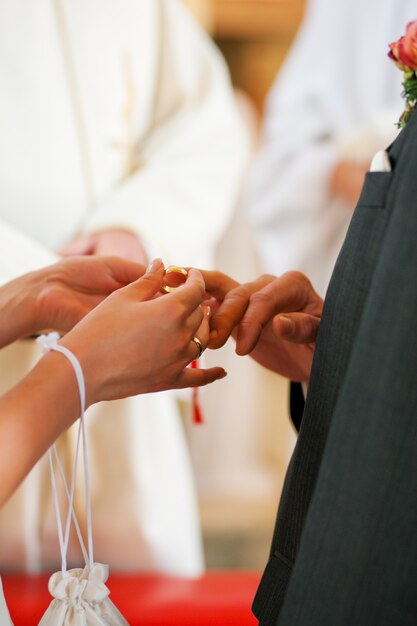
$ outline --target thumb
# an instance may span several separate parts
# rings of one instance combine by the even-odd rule
[[[315,342],[320,323],[320,319],[319,317],[304,313],[285,313],[285,315],[279,315],[274,319],[273,326],[275,333],[290,342],[302,344]]]
[[[161,259],[157,258],[148,267],[145,274],[138,280],[132,284],[132,287],[135,291],[135,296],[141,301],[151,300],[161,289],[165,267]]]

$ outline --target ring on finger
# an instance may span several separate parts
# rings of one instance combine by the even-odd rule
[[[192,341],[196,346],[198,350],[198,354],[197,358],[200,358],[203,352],[203,347],[201,342],[198,337],[194,336],[192,339]]]

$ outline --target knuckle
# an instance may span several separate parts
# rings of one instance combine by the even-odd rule
[[[270,296],[266,293],[263,291],[258,291],[256,292],[250,296],[250,304],[253,305],[257,306],[261,305],[270,304]]]
[[[296,270],[291,271],[287,272],[281,277],[286,278],[292,282],[297,284],[303,288],[307,288],[305,287],[311,288],[311,283],[305,274],[300,271]]]
[[[277,277],[273,275],[265,273],[266,274],[262,274],[259,279],[260,282],[270,282],[276,279]]]
[[[249,296],[249,284],[244,284],[246,285],[241,285],[237,287],[228,293],[225,299],[226,300],[238,300],[247,299]]]
[[[297,270],[291,270],[282,274],[281,278],[289,278],[293,280],[303,280],[307,277],[301,272]]]
[[[215,318],[224,318],[239,317],[246,309],[249,302],[250,294],[247,288],[242,286],[234,290],[227,295],[222,305],[216,313]]]
[[[214,327],[222,326],[230,322],[230,314],[226,311],[219,309],[215,316],[212,320],[211,322],[211,326]]]

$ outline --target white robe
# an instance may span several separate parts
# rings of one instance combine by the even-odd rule
[[[127,228],[144,238],[166,261],[197,266],[210,264],[213,248],[232,212],[249,144],[235,108],[227,74],[221,56],[177,0],[0,0],[0,277],[3,282],[19,274],[55,261],[57,249],[79,233],[115,227]],[[203,565],[199,524],[191,468],[175,397],[167,392],[92,407],[87,416],[91,450],[94,530],[97,559],[119,569],[154,570],[185,575],[198,575]],[[49,471],[43,459],[0,513],[0,568],[36,570],[57,567],[58,547],[49,486]],[[17,381],[39,356],[36,346],[29,339],[4,349],[0,355],[1,392]],[[58,442],[63,455],[73,454],[74,434],[70,430]],[[78,514],[83,521],[82,488],[77,494]],[[70,561],[79,564],[77,549],[73,546]]]
[[[288,270],[299,269],[308,275],[317,289],[324,294],[353,211],[344,202],[329,197],[328,184],[331,171],[339,159],[348,158],[367,164],[376,150],[385,148],[397,132],[395,125],[404,106],[400,97],[402,74],[387,57],[389,43],[396,40],[404,33],[407,22],[417,17],[416,0],[312,0],[308,6],[303,25],[269,95],[260,150],[254,162],[246,197],[246,204],[258,241],[258,248],[266,271],[278,275]]]

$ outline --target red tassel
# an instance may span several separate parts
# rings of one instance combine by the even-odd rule
[[[193,423],[200,425],[204,423],[204,419],[203,415],[199,401],[198,395],[199,387],[194,387],[192,391],[192,403],[193,419]],[[199,366],[198,360],[191,361],[191,368],[196,370]]]

